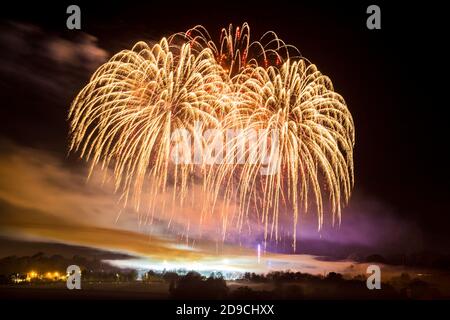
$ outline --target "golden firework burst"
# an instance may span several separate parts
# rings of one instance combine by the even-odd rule
[[[278,224],[280,210],[293,212],[294,248],[299,213],[308,211],[312,201],[317,213],[319,230],[323,226],[324,194],[328,194],[333,220],[341,221],[342,206],[348,202],[353,185],[353,150],[355,139],[353,120],[342,96],[335,92],[331,80],[306,59],[302,58],[295,47],[287,45],[272,32],[268,32],[258,42],[251,41],[248,23],[240,27],[223,29],[217,45],[204,27],[198,25],[184,33],[175,34],[151,46],[139,41],[131,50],[121,51],[99,68],[74,100],[69,113],[70,127],[70,150],[79,152],[81,157],[91,162],[91,172],[98,164],[103,168],[112,168],[116,189],[121,190],[125,204],[131,200],[139,211],[144,186],[147,182],[150,186],[149,206],[153,207],[156,197],[171,184],[173,194],[183,205],[183,199],[188,195],[190,182],[202,184],[205,197],[202,215],[214,214],[217,201],[222,200],[226,204],[237,204],[237,212],[232,213],[224,205],[220,214],[226,235],[226,226],[230,223],[240,230],[244,222],[253,217],[264,226],[266,241],[269,236],[278,238]],[[178,130],[187,130],[203,149],[211,140],[197,132],[212,128],[225,136],[230,132],[236,133],[227,139],[223,147],[235,155],[240,151],[237,161],[213,161],[207,164],[184,161],[175,164],[170,161],[173,133]],[[259,152],[260,161],[251,161],[255,147]],[[271,170],[270,174],[261,174],[262,170]]]

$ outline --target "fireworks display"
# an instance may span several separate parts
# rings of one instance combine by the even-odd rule
[[[122,193],[125,205],[130,202],[139,211],[144,205],[152,217],[155,213],[158,195],[170,189],[173,201],[183,206],[194,185],[200,185],[204,195],[201,215],[218,215],[222,223],[222,234],[225,239],[227,226],[240,231],[249,219],[263,226],[265,239],[279,239],[278,225],[281,214],[289,215],[293,222],[294,249],[298,221],[301,213],[313,210],[317,214],[319,230],[323,223],[326,207],[324,199],[327,195],[332,221],[340,223],[342,207],[348,202],[353,185],[353,149],[355,140],[353,120],[342,96],[335,92],[331,80],[320,72],[315,65],[303,58],[295,47],[287,45],[272,32],[268,32],[258,41],[251,41],[249,25],[245,24],[240,27],[223,29],[219,42],[213,41],[206,29],[201,26],[164,38],[154,45],[139,42],[130,50],[121,51],[98,69],[74,100],[69,113],[70,129],[70,149],[91,163],[91,174],[96,166],[112,170],[116,189]],[[203,151],[211,144],[211,136],[197,134],[213,129],[226,135],[230,132],[237,133],[225,141],[223,149],[232,150],[238,161],[218,161],[220,152],[215,153],[213,161],[205,161],[205,151],[199,161],[175,163],[171,160],[174,131],[183,130],[192,136],[195,144]],[[258,150],[266,150],[267,145],[276,146],[269,149],[266,161],[248,161],[254,156],[252,148],[242,148],[242,141]],[[270,174],[260,174],[269,165]],[[224,204],[217,209],[218,201]]]

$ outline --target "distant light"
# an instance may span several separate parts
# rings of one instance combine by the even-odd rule
[[[260,262],[261,250],[261,246],[259,243],[257,246],[257,261],[259,265]]]

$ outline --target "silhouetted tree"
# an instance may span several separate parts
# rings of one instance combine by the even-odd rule
[[[228,291],[225,280],[221,277],[211,276],[207,279],[206,279],[197,272],[191,271],[186,274],[186,275],[179,278],[175,285],[170,288],[169,289],[171,297],[177,299],[221,299],[226,298]]]

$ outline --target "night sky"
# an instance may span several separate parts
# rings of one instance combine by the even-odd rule
[[[203,25],[217,37],[221,28],[232,24],[250,23],[253,35],[261,35],[268,30],[273,30],[287,43],[294,45],[325,74],[332,79],[335,89],[344,97],[353,116],[356,129],[356,141],[354,158],[356,183],[349,208],[370,208],[372,202],[383,208],[382,218],[392,220],[400,230],[408,228],[403,240],[412,239],[413,250],[433,250],[449,252],[450,240],[448,229],[450,222],[448,195],[450,191],[449,175],[447,99],[448,92],[445,71],[448,62],[443,56],[447,54],[444,10],[439,5],[415,6],[411,1],[395,5],[378,1],[348,3],[340,2],[330,3],[307,1],[286,2],[278,1],[259,2],[246,5],[212,1],[193,4],[189,2],[182,6],[174,2],[164,1],[158,4],[150,1],[140,4],[129,1],[97,3],[81,2],[82,20],[81,31],[70,31],[65,28],[67,3],[27,4],[18,3],[1,9],[0,42],[0,89],[1,101],[0,152],[6,154],[12,145],[34,148],[54,155],[73,171],[77,171],[80,164],[72,158],[66,158],[67,144],[67,112],[71,101],[103,59],[120,50],[131,47],[138,40],[154,41],[198,24]],[[88,57],[81,50],[71,63],[57,63],[44,57],[44,44],[49,39],[63,39],[77,47],[85,44]],[[381,8],[382,30],[367,30],[365,9],[370,4],[378,4]],[[376,210],[368,218],[369,223],[377,224]],[[33,26],[34,31],[24,30],[23,25]],[[7,188],[9,182],[2,177],[3,188]],[[17,39],[26,39],[27,47]],[[358,219],[365,219],[363,211]]]

